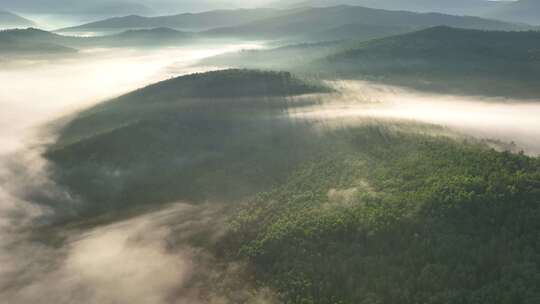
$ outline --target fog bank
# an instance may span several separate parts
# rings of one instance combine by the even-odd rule
[[[540,155],[540,101],[529,101],[473,96],[455,96],[439,94],[430,94],[407,89],[361,81],[340,81],[328,83],[341,92],[326,99],[323,105],[290,113],[296,117],[337,121],[364,118],[370,118],[415,121],[440,125],[470,136],[504,142],[515,151],[522,150],[531,155]]]

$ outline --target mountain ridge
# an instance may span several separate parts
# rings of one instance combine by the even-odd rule
[[[403,11],[394,11],[361,7],[357,6],[340,5],[331,7],[303,9],[293,13],[252,22],[235,27],[220,28],[208,31],[206,34],[218,36],[259,37],[265,37],[269,38],[304,35],[333,29],[353,23],[369,25],[378,25],[415,28],[424,28],[441,25],[465,28],[492,30],[521,30],[532,29],[533,27],[477,17],[459,16],[437,13],[422,13]]]
[[[62,32],[103,29],[111,30],[116,29],[155,28],[156,27],[168,27],[178,29],[201,30],[206,30],[213,28],[237,25],[248,22],[281,14],[283,11],[276,9],[266,9],[245,9],[215,10],[198,13],[186,13],[171,15],[151,17],[147,17],[138,15],[131,15],[120,17],[115,17],[73,27],[64,28],[56,31]]]

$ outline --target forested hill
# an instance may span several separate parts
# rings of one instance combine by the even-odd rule
[[[76,49],[65,46],[62,43],[62,37],[58,35],[44,31],[31,28],[27,29],[17,29],[0,31],[0,55],[10,56],[33,56],[57,54],[62,54],[75,53]]]
[[[521,32],[486,31],[457,29],[448,27],[436,27],[413,33],[365,42],[356,47],[330,56],[318,62],[317,68],[337,73],[347,77],[360,77],[368,75],[376,76],[385,81],[394,81],[415,86],[423,86],[427,88],[453,90],[471,93],[486,93],[496,95],[500,94],[511,96],[533,97],[540,92],[537,80],[540,75],[540,32],[533,31]]]
[[[455,16],[436,13],[420,13],[374,9],[356,6],[342,6],[311,8],[272,18],[261,20],[235,27],[218,29],[208,32],[212,35],[239,36],[252,36],[272,38],[279,37],[312,35],[356,23],[359,27],[363,25],[406,28],[415,29],[443,25],[461,28],[492,30],[523,30],[531,27],[475,17]]]
[[[155,111],[159,112],[168,107],[179,110],[200,107],[205,111],[212,112],[216,108],[228,107],[237,102],[247,109],[260,107],[264,108],[272,103],[266,103],[271,97],[282,98],[288,98],[293,96],[317,93],[330,93],[331,89],[318,83],[309,83],[287,72],[280,72],[238,69],[230,69],[203,73],[198,73],[177,77],[150,85],[98,105],[81,113],[81,118],[68,125],[58,141],[62,143],[75,141],[73,139],[87,137],[86,132],[99,134],[104,125],[109,126],[113,124],[118,127],[124,125],[127,121],[117,118],[106,122],[98,123],[92,119],[99,118],[108,114],[122,115],[126,112],[136,112],[144,116],[147,109],[149,114]],[[124,117],[131,122],[137,115],[132,117],[128,115]],[[242,98],[247,102],[241,102]],[[189,114],[188,112],[178,114]],[[80,132],[76,130],[85,130]]]
[[[57,42],[62,36],[46,31],[34,28],[28,28],[24,29],[14,29],[4,30],[0,31],[0,37],[1,41],[5,43],[10,42],[19,42],[23,41],[30,42],[32,41],[37,42],[46,42],[44,41],[53,42]]]
[[[184,201],[210,208],[215,205],[224,207],[218,216],[205,212],[204,228],[184,241],[204,252],[210,252],[217,261],[241,265],[233,287],[245,281],[275,291],[280,303],[444,304],[448,303],[511,304],[537,303],[540,296],[539,258],[540,160],[520,154],[498,152],[475,140],[463,140],[436,126],[371,121],[335,128],[330,124],[288,117],[292,110],[301,110],[305,105],[316,106],[321,100],[319,95],[290,96],[310,92],[328,92],[324,88],[309,84],[286,73],[230,70],[182,77],[151,86],[83,111],[60,131],[59,141],[48,149],[46,156],[51,162],[51,176],[70,193],[65,196],[79,200],[80,204],[63,204],[57,200],[44,202],[72,220],[74,215],[83,215],[82,220],[105,214],[114,218],[114,211],[128,213],[138,206]],[[230,303],[252,303],[227,284]],[[223,287],[211,272],[213,279],[198,278],[210,292]],[[268,97],[266,88],[272,88],[284,96]]]
[[[268,118],[282,116],[288,107],[296,104],[294,96],[330,92],[326,87],[307,83],[285,72],[266,72],[247,70],[226,70],[185,76],[158,83],[96,106],[81,113],[61,131],[58,143],[49,151],[47,157],[57,165],[57,180],[86,202],[77,212],[95,214],[142,204],[154,204],[182,200],[202,200],[217,198],[221,200],[238,199],[244,194],[267,189],[288,174],[295,163],[305,155],[284,148],[304,142],[309,138],[304,129],[292,130],[288,123]],[[111,170],[119,170],[119,175],[111,175]],[[289,137],[294,133],[299,134],[293,139]]]
[[[515,32],[470,30],[460,29],[443,26],[439,26],[416,32],[367,42],[357,48],[335,55],[332,59],[353,58],[365,55],[375,59],[379,57],[399,57],[416,58],[427,57],[427,61],[438,59],[442,61],[448,59],[455,61],[466,59],[488,61],[496,59],[529,62],[539,59],[537,50],[540,46],[540,32],[535,31]]]

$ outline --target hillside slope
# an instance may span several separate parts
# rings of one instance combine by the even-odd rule
[[[368,42],[318,61],[318,65],[312,66],[313,70],[322,70],[348,77],[374,76],[381,80],[428,89],[448,91],[458,93],[470,93],[494,95],[529,97],[537,97],[540,92],[537,81],[540,74],[540,32],[507,32],[467,30],[444,27],[437,27],[417,32]]]

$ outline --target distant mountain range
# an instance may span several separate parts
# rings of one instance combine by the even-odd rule
[[[36,24],[32,21],[27,19],[10,12],[0,10],[0,29],[3,28],[24,27],[34,26]]]
[[[339,5],[354,5],[380,9],[413,11],[420,12],[435,12],[458,15],[467,15],[494,18],[512,22],[525,23],[536,25],[540,25],[540,1],[536,0],[502,1],[478,0],[410,0],[406,1],[402,0],[309,0],[311,1],[300,0],[296,1],[286,0],[276,1],[273,6],[284,8],[312,6],[317,7],[329,7]]]
[[[535,0],[503,1],[476,0],[349,0],[277,0],[267,7],[286,9],[305,7],[328,7],[340,5],[351,5],[390,10],[402,10],[420,12],[434,12],[457,15],[468,15],[492,18],[497,18],[508,21],[540,25],[540,16],[539,1]],[[199,12],[206,10],[243,7],[238,1],[184,0],[179,3],[173,0],[149,1],[123,0],[95,0],[91,1],[73,0],[57,0],[53,1],[31,0],[0,0],[0,7],[10,11],[38,14],[68,14],[110,17],[129,15],[149,16],[165,12]],[[164,24],[158,25],[160,26],[174,27]],[[244,2],[244,6],[250,3]]]
[[[206,30],[214,28],[235,26],[261,19],[275,17],[290,12],[276,9],[239,9],[237,10],[217,10],[194,14],[190,13],[166,16],[152,17],[145,17],[137,15],[133,15],[111,18],[74,27],[67,28],[59,30],[59,32],[103,31],[120,31],[130,29],[146,29],[160,27],[167,27],[176,29],[197,31]]]
[[[298,8],[285,10],[265,9],[219,10],[196,14],[183,14],[170,16],[152,17],[145,17],[133,15],[124,17],[113,18],[60,30],[58,32],[111,31],[118,32],[130,29],[145,29],[161,27],[194,31],[208,31],[198,34],[209,37],[239,37],[243,38],[270,39],[298,38],[300,36],[308,40],[328,40],[345,39],[362,35],[368,38],[373,38],[412,31],[418,29],[441,25],[464,28],[490,30],[517,30],[530,29],[531,27],[476,17],[455,16],[436,13],[420,13],[374,9],[356,6],[349,6],[342,5],[330,7]]]
[[[419,13],[373,9],[355,6],[337,6],[321,8],[304,8],[287,10],[265,9],[239,10],[221,10],[195,14],[186,14],[148,18],[149,17],[132,16],[110,19],[64,30],[68,31],[92,31],[108,29],[116,29],[117,33],[95,37],[84,37],[66,36],[31,28],[24,30],[7,31],[0,33],[0,42],[8,43],[19,48],[30,48],[37,50],[36,45],[49,45],[51,50],[54,44],[58,51],[94,47],[153,47],[167,45],[184,44],[198,39],[231,38],[254,39],[274,39],[285,41],[289,39],[293,41],[314,42],[346,40],[363,41],[406,33],[434,26],[444,25],[460,28],[491,30],[526,30],[532,27],[476,17],[455,16],[435,13]],[[176,28],[198,29],[202,31],[180,31]],[[210,30],[200,29],[215,28]]]
[[[345,40],[362,41],[408,33],[436,26],[448,26],[457,28],[487,30],[529,30],[535,27],[476,17],[457,16],[434,13],[420,13],[374,9],[355,6],[335,6],[319,8],[302,8],[287,10],[265,9],[241,10],[222,10],[196,14],[185,14],[150,18],[135,16],[109,19],[69,29],[75,31],[111,29],[116,28],[119,33],[95,37],[82,37],[66,36],[35,29],[5,31],[0,33],[0,43],[9,44],[10,52],[14,53],[14,47],[21,49],[25,48],[39,50],[39,46],[48,45],[44,50],[50,49],[58,52],[91,47],[151,47],[184,44],[198,39],[231,38],[254,39],[268,39],[311,43],[316,42]],[[209,30],[186,32],[171,28],[168,26],[187,28],[216,28]],[[316,48],[321,52],[316,55],[325,55],[331,48]],[[303,56],[303,59],[315,59],[315,56]],[[241,24],[232,26],[218,27],[230,24]],[[7,51],[8,47],[4,45],[3,52]]]
[[[299,7],[303,6],[326,7],[341,5],[351,5],[382,9],[395,10],[403,10],[419,12],[435,12],[451,14],[464,14],[475,15],[480,14],[486,10],[498,4],[485,0],[454,0],[450,1],[446,0],[410,0],[406,1],[400,0],[299,0],[295,1],[288,0],[274,1],[274,7]]]
[[[402,11],[393,11],[341,5],[332,7],[302,9],[276,17],[260,20],[234,27],[216,29],[209,33],[219,36],[226,36],[266,38],[272,39],[277,38],[304,36],[314,37],[319,34],[345,27],[349,30],[366,26],[374,28],[381,27],[387,28],[394,27],[395,33],[411,30],[443,25],[461,28],[489,30],[523,30],[531,27],[476,17],[456,16],[437,13],[418,13]]]

